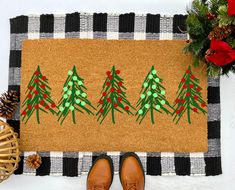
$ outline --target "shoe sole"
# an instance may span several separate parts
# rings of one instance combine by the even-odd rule
[[[102,159],[104,159],[108,160],[111,170],[112,179],[111,180],[111,184],[109,187],[110,189],[110,186],[112,185],[114,174],[114,169],[113,162],[111,158],[112,157],[110,157],[106,155],[100,155],[93,163],[91,168],[90,169],[88,173],[87,180],[88,180],[90,173],[92,169],[97,162],[98,161]]]
[[[121,184],[122,184],[121,175],[121,169],[124,162],[126,158],[130,157],[131,156],[135,158],[136,158],[136,159],[138,162],[140,166],[143,173],[144,179],[144,186],[145,184],[145,173],[143,167],[143,166],[138,155],[133,152],[129,152],[124,154],[119,167],[119,176]]]

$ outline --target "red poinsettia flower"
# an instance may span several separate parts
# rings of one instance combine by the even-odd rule
[[[227,43],[223,41],[217,40],[212,40],[210,45],[210,49],[211,49],[216,52],[215,53],[207,56],[207,60],[208,60],[218,66],[224,66],[234,61],[235,61],[235,49],[231,49],[233,48]]]
[[[235,1],[233,0],[228,0],[228,15],[231,16],[235,16]]]

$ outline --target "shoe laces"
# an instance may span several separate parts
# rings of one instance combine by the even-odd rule
[[[126,183],[127,190],[137,190],[137,183],[133,182],[128,182],[130,183]]]

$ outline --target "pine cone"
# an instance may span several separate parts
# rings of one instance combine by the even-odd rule
[[[211,41],[213,39],[222,40],[228,37],[233,31],[232,27],[228,25],[229,26],[224,26],[220,27],[218,26],[213,29],[210,33],[208,37]]]
[[[26,165],[30,168],[34,169],[38,169],[40,167],[41,163],[42,163],[41,158],[38,154],[34,154],[29,156],[28,157],[26,161]]]
[[[6,118],[7,119],[11,119],[18,103],[19,101],[19,96],[17,92],[15,91],[8,91],[3,94],[2,93],[2,97],[0,97],[0,117]]]

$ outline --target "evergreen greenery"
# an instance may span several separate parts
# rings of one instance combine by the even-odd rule
[[[199,65],[206,64],[209,77],[210,76],[216,76],[220,74],[226,74],[230,71],[235,72],[235,62],[222,67],[217,66],[212,63],[208,62],[205,58],[207,50],[210,49],[210,39],[208,36],[213,34],[213,30],[217,27],[217,33],[220,27],[224,29],[223,27],[227,27],[233,31],[229,36],[225,36],[222,40],[228,43],[233,48],[235,48],[235,35],[234,31],[235,27],[235,17],[228,17],[228,4],[227,0],[210,0],[206,1],[202,0],[194,0],[190,9],[188,9],[188,16],[186,21],[187,27],[187,31],[190,37],[190,41],[189,42],[184,49],[184,53],[191,53],[193,57],[193,62],[195,67],[198,67]],[[219,34],[222,36],[224,32],[222,30]]]

